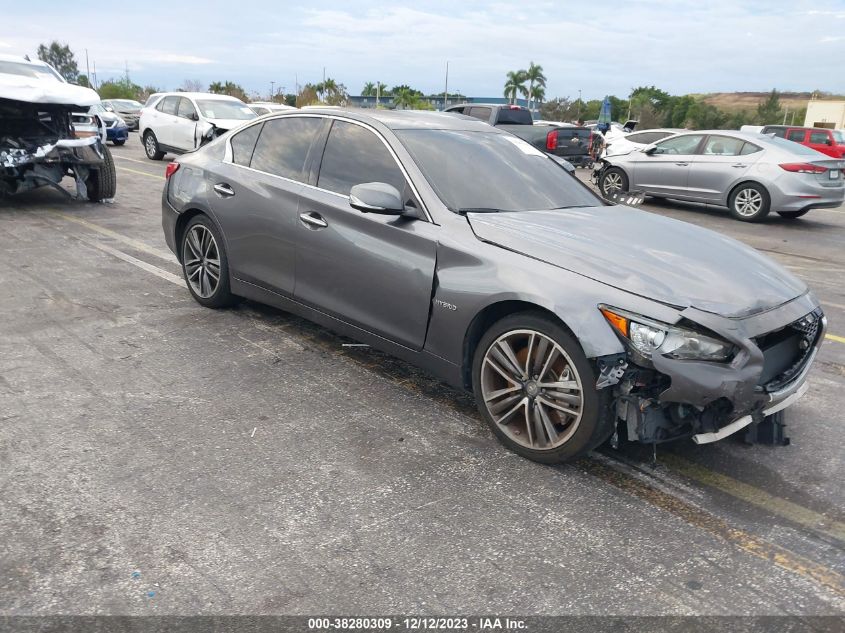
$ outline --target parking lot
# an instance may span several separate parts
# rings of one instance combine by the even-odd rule
[[[148,161],[134,132],[125,146],[111,148],[118,170],[118,194],[113,204],[77,203],[48,188],[0,202],[0,411],[1,497],[0,612],[7,614],[170,614],[457,613],[681,615],[837,615],[845,610],[845,490],[843,486],[845,347],[845,208],[814,211],[796,222],[773,215],[763,224],[741,224],[721,209],[664,201],[645,204],[649,211],[705,226],[751,245],[780,262],[814,289],[829,319],[829,334],[811,374],[809,393],[788,411],[789,447],[746,445],[736,438],[701,447],[686,441],[658,447],[656,465],[649,447],[604,448],[573,464],[543,467],[504,450],[477,415],[471,399],[399,361],[282,312],[246,301],[233,310],[210,311],[194,303],[162,235],[160,201],[165,163]]]

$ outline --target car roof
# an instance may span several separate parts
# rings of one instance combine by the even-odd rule
[[[308,113],[317,113],[336,116],[344,116],[364,122],[370,122],[375,121],[392,130],[409,129],[433,129],[505,133],[485,122],[469,117],[459,116],[454,114],[434,111],[396,110],[337,108],[315,108],[307,108]]]
[[[198,92],[182,92],[176,91],[174,92],[168,92],[156,93],[150,96],[160,96],[164,97],[169,96],[174,96],[187,97],[196,99],[200,98],[205,99],[211,99],[232,100],[241,101],[236,97],[221,94]]]

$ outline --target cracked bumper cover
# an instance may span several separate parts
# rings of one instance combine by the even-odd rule
[[[808,293],[788,303],[761,314],[741,319],[727,318],[692,308],[681,311],[681,317],[708,329],[734,344],[738,350],[730,363],[680,360],[658,355],[650,359],[655,371],[669,379],[669,386],[656,396],[658,406],[669,407],[675,404],[691,406],[700,412],[720,402],[730,404],[728,416],[715,422],[693,424],[691,435],[696,443],[707,443],[719,440],[792,404],[807,391],[806,379],[825,334],[826,321],[815,298]],[[783,330],[809,316],[818,324],[807,348],[793,374],[781,382],[761,380],[766,362],[766,354],[757,341],[768,334]]]

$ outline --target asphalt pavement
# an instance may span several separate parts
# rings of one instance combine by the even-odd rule
[[[146,160],[135,133],[125,146],[111,148],[118,168],[118,194],[111,205],[76,202],[49,188],[0,202],[0,565],[0,615],[89,614],[305,614],[462,613],[672,615],[842,615],[845,610],[845,489],[843,483],[845,355],[845,208],[814,211],[801,220],[744,224],[731,219],[726,210],[672,202],[646,203],[646,209],[720,231],[761,250],[809,282],[829,317],[829,334],[810,377],[810,391],[788,411],[789,447],[749,446],[735,439],[701,447],[686,441],[659,447],[655,464],[649,447],[604,448],[573,464],[548,468],[519,458],[499,445],[477,415],[470,398],[403,363],[278,310],[247,302],[232,310],[210,311],[193,302],[161,234],[160,201],[165,163]]]

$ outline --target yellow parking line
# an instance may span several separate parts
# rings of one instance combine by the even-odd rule
[[[826,334],[826,338],[833,341],[840,343],[845,343],[845,337],[840,336],[831,334]]]
[[[116,166],[116,169],[133,173],[146,176],[153,178],[165,180],[164,176],[156,174],[152,174],[138,170],[131,169],[126,167]]]
[[[129,237],[125,236],[110,229],[80,218],[70,215],[58,212],[52,212],[53,215],[68,221],[73,222],[101,234],[126,244],[137,250],[150,254],[172,263],[178,263],[176,257],[168,251],[161,250]]]
[[[698,482],[722,491],[736,498],[759,507],[799,525],[807,527],[845,542],[845,523],[830,519],[821,514],[789,501],[772,495],[762,490],[750,485],[686,460],[676,455],[667,453],[660,456],[660,460],[674,471]]]

